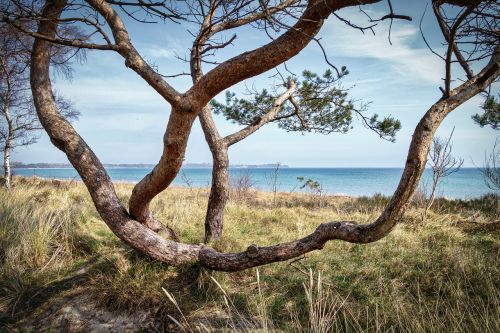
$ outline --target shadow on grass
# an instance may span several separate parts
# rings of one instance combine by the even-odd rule
[[[99,270],[101,266],[106,264],[101,258],[93,258],[78,269],[70,273],[66,278],[55,281],[45,286],[35,285],[31,285],[18,296],[8,311],[0,314],[0,328],[4,328],[8,325],[19,321],[32,315],[35,310],[43,305],[52,298],[66,291],[70,290],[87,282],[92,273]]]

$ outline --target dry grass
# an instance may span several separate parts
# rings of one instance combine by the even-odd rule
[[[321,251],[317,251],[294,263],[277,263],[260,268],[258,280],[254,270],[232,273],[208,272],[196,266],[173,268],[153,261],[133,251],[116,238],[99,218],[83,185],[75,183],[17,179],[12,190],[0,189],[0,323],[12,323],[55,295],[69,289],[84,288],[102,306],[123,312],[149,308],[166,326],[186,323],[213,331],[217,328],[224,331],[369,332],[497,332],[500,325],[500,271],[499,267],[500,241],[498,226],[498,196],[472,201],[441,201],[429,215],[424,226],[420,221],[421,210],[413,206],[393,233],[379,242],[365,245],[331,242]],[[225,238],[214,246],[221,250],[240,251],[250,244],[267,245],[303,236],[325,221],[342,220],[372,221],[380,213],[388,199],[381,196],[370,198],[324,197],[321,209],[307,195],[278,193],[275,203],[272,193],[254,193],[249,200],[233,200],[227,205]],[[198,243],[203,240],[203,225],[207,196],[206,189],[175,188],[162,193],[153,203],[152,208],[158,218],[179,232],[182,241]],[[76,270],[90,262],[97,264],[82,278],[68,282]],[[118,197],[126,204],[132,188],[131,184],[117,184]],[[177,303],[178,309],[163,292],[163,287]]]

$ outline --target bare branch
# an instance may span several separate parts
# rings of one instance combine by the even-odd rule
[[[297,23],[280,37],[257,49],[237,56],[222,63],[199,79],[199,81],[187,92],[191,96],[197,96],[202,104],[206,103],[212,98],[220,92],[236,83],[253,76],[257,75],[275,67],[294,56],[299,52],[311,41],[311,37],[317,33],[323,24],[324,20],[333,12],[341,8],[363,4],[379,2],[381,0],[372,0],[360,1],[356,0],[339,2],[337,1],[330,1],[318,0],[316,1],[310,1],[307,8]]]
[[[492,150],[489,154],[485,152],[484,166],[480,170],[483,176],[485,183],[491,190],[500,191],[500,138],[497,137]]]
[[[210,45],[203,49],[200,54],[202,55],[208,52],[209,51],[217,49],[221,49],[226,47],[231,44],[235,40],[237,36],[235,35],[233,35],[228,41],[220,44],[214,45]]]
[[[117,45],[111,44],[104,44],[106,45],[101,44],[89,43],[78,40],[72,39],[74,40],[56,38],[52,38],[29,30],[16,23],[16,22],[11,20],[7,17],[3,15],[2,21],[11,25],[20,31],[29,35],[36,38],[48,41],[52,43],[69,46],[80,48],[92,49],[101,50],[110,50],[117,51],[118,49]]]
[[[157,92],[171,104],[175,106],[179,104],[181,99],[181,94],[178,92],[171,86],[154,70],[153,70],[141,56],[131,42],[127,31],[123,22],[117,14],[105,0],[88,0],[88,3],[94,7],[105,19],[109,25],[118,48],[117,52],[121,54],[126,59],[126,66],[131,68],[153,87]]]
[[[459,171],[464,161],[461,157],[458,159],[451,155],[452,149],[452,144],[451,140],[455,129],[454,127],[447,139],[443,139],[437,136],[433,138],[428,155],[430,157],[428,162],[432,171],[432,187],[431,192],[426,204],[424,212],[422,216],[422,220],[426,219],[428,211],[432,206],[436,196],[436,192],[439,185],[443,178],[445,178],[454,173]]]

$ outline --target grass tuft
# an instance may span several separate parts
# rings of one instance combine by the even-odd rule
[[[81,290],[92,296],[96,309],[103,308],[122,313],[132,313],[138,309],[146,310],[166,327],[176,330],[203,332],[221,331],[304,332],[497,332],[500,325],[500,272],[499,265],[500,243],[498,197],[491,195],[469,201],[438,199],[423,224],[420,210],[416,202],[408,211],[403,220],[389,236],[375,243],[364,245],[330,241],[322,251],[315,251],[292,263],[278,263],[237,273],[209,272],[195,265],[175,268],[154,261],[134,251],[120,241],[100,219],[84,186],[78,182],[54,182],[37,179],[16,179],[12,189],[0,189],[0,324],[13,325],[21,319],[32,316],[37,308],[50,303],[52,298],[72,290]],[[368,223],[375,219],[390,198],[381,196],[357,198],[322,196],[320,206],[311,195],[281,193],[274,199],[272,193],[252,192],[252,196],[230,200],[226,212],[224,238],[213,246],[225,251],[241,251],[253,243],[263,246],[286,241],[308,234],[324,221],[353,220]],[[159,195],[151,206],[156,217],[177,231],[184,242],[199,243],[203,241],[203,224],[208,194],[206,189],[172,188]],[[118,183],[115,188],[121,200],[126,204],[132,189],[132,184]],[[84,273],[75,273],[88,266]]]

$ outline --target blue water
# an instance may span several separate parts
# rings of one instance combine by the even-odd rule
[[[299,192],[305,190],[300,188],[301,183],[296,179],[299,177],[310,178],[320,183],[324,191],[328,194],[343,194],[351,196],[370,196],[377,193],[391,195],[396,188],[403,170],[399,168],[281,168],[278,180],[278,190],[285,192],[295,191]],[[491,192],[487,187],[479,170],[475,168],[464,168],[450,176],[443,181],[438,191],[438,196],[443,196],[449,198],[473,198]],[[249,173],[254,188],[267,191],[271,189],[271,175],[273,171],[271,168],[236,168],[230,170],[230,175],[233,179]],[[183,168],[174,181],[174,185],[187,186],[186,177],[193,187],[205,187],[209,185],[211,180],[211,168]],[[19,168],[14,170],[14,174],[26,176],[34,175],[45,178],[68,179],[79,179],[77,172],[71,168],[65,168],[29,169]],[[149,172],[151,168],[110,168],[106,170],[114,181],[137,182]],[[427,169],[421,182],[430,184],[430,173]]]

